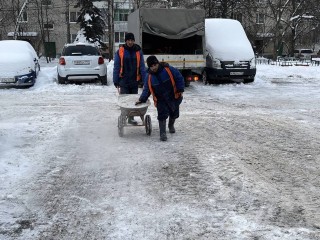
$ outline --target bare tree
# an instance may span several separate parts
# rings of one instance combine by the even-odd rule
[[[267,0],[267,9],[270,9],[270,12],[267,12],[267,16],[274,24],[270,24],[271,30],[274,34],[273,42],[274,44],[274,57],[280,54],[284,44],[286,44],[288,49],[289,54],[293,56],[294,49],[297,44],[296,42],[298,38],[304,38],[310,34],[312,22],[313,17],[309,14],[309,10],[305,7],[313,1],[307,0],[276,0],[278,1],[271,0]]]
[[[187,8],[202,8],[206,10],[206,17],[209,18],[233,18],[234,12],[235,12],[242,6],[240,5],[247,1],[245,0],[213,0],[191,1],[182,1],[177,0],[175,1],[173,0],[173,5],[177,4],[177,6],[184,6]]]
[[[317,42],[318,44],[319,42],[319,35],[320,13],[320,7],[318,1],[308,1],[304,0],[302,8],[304,10],[301,16],[301,22],[298,34],[296,36],[296,45],[301,44],[308,46],[314,49]]]
[[[38,47],[39,50],[42,46],[42,49],[44,49],[47,63],[51,60],[46,51],[46,42],[50,42],[50,32],[48,29],[49,24],[48,5],[46,4],[44,5],[42,0],[33,0],[34,7],[37,14],[37,19],[40,32],[40,39]]]
[[[6,33],[6,26],[7,26],[6,22],[8,21],[9,15],[9,8],[7,4],[7,2],[1,1],[0,4],[0,39],[3,39],[3,35]]]
[[[0,30],[1,36],[3,33],[3,35],[8,33],[8,31],[12,31],[15,27],[16,22],[19,11],[20,7],[21,9],[21,4],[19,4],[19,2],[15,0],[7,0],[3,1],[0,1]]]
[[[133,10],[136,10],[140,8],[141,6],[143,1],[141,0],[130,0],[132,7],[133,5]]]

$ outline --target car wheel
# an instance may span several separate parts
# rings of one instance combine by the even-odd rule
[[[100,81],[102,85],[107,85],[107,75],[105,76],[99,77]]]
[[[61,77],[58,73],[58,83],[61,84],[65,84],[66,82],[66,78]]]
[[[250,83],[254,82],[254,78],[248,78],[250,79],[246,79],[242,82],[245,83]]]
[[[205,69],[202,74],[202,80],[205,85],[207,85],[209,83],[207,73]]]

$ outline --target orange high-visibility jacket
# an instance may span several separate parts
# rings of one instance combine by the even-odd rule
[[[181,97],[182,93],[178,92],[177,91],[176,84],[173,76],[170,69],[168,68],[170,67],[164,67],[164,68],[168,74],[170,78],[174,91],[175,99],[177,99]],[[152,88],[151,81],[151,75],[149,72],[148,79],[148,84],[149,90],[151,94],[153,97],[155,107],[157,107],[157,99]]]
[[[119,77],[123,77],[124,60],[124,48],[122,45],[119,49],[120,64],[120,68]],[[141,79],[140,68],[140,64],[141,60],[140,51],[136,51],[137,64],[136,68],[138,69],[136,70],[137,76],[137,81],[140,81]]]

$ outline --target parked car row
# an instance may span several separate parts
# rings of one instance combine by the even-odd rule
[[[104,59],[97,47],[92,44],[86,43],[75,43],[71,44],[66,44],[63,49],[57,68],[57,76],[59,84],[64,84],[70,82],[96,81],[96,80],[100,81],[102,85],[107,85],[107,67]],[[2,57],[0,59],[0,87],[12,87],[21,88],[32,87],[35,83],[40,69],[39,58],[35,50],[29,42],[20,40],[0,40],[0,52]]]

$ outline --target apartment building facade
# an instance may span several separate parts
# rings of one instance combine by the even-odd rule
[[[0,40],[17,38],[18,39],[25,40],[31,43],[40,55],[49,55],[52,57],[59,55],[64,45],[75,40],[80,27],[77,23],[77,19],[80,13],[80,8],[75,7],[77,0],[3,0],[0,6]],[[125,34],[128,30],[127,25],[128,16],[133,9],[138,7],[133,0],[113,0],[114,6],[114,52],[118,49],[120,44],[124,43]],[[101,10],[107,25],[108,4],[107,1],[94,1],[94,4]],[[169,1],[159,1],[156,3],[152,1],[144,1],[144,6],[169,7]],[[106,25],[105,33],[102,40],[108,45],[108,28]],[[18,17],[19,13],[26,2],[27,2],[19,20]]]
[[[75,8],[76,1],[72,0],[44,0],[14,1],[4,0],[3,6],[0,12],[0,19],[4,19],[0,24],[0,35],[1,39],[14,39],[16,33],[16,39],[26,40],[31,43],[40,55],[45,55],[45,47],[48,46],[51,48],[51,54],[55,53],[56,54],[61,50],[65,43],[74,39],[79,29],[79,25],[76,23],[79,13],[79,9]],[[18,19],[18,14],[22,9],[22,13],[20,19]],[[26,1],[27,3],[24,9],[21,8]]]

